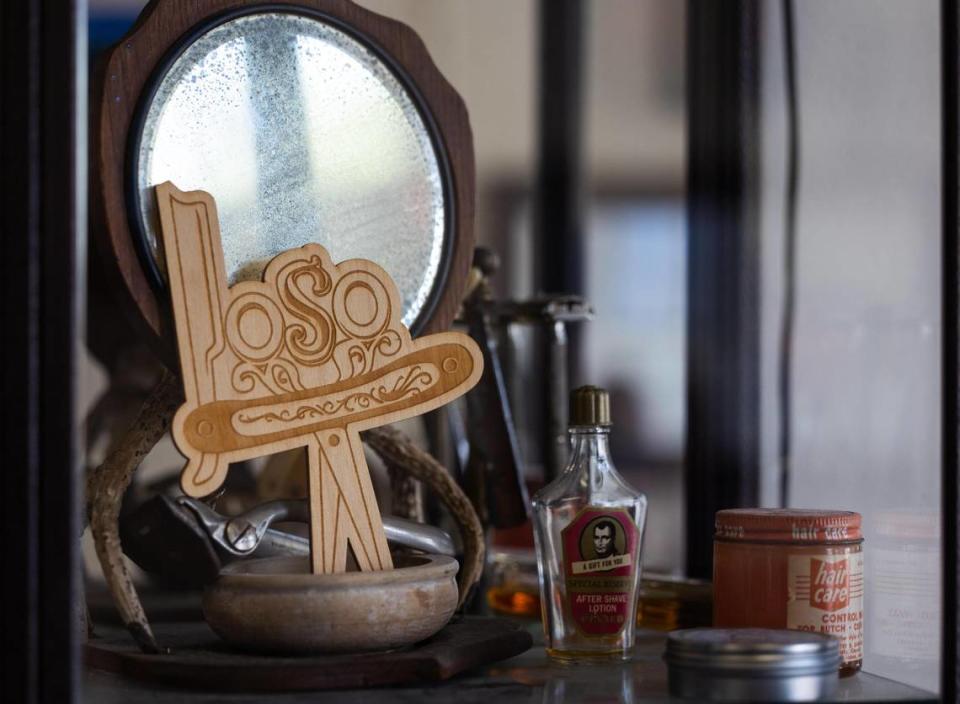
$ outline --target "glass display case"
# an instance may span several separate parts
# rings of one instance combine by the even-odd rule
[[[220,163],[213,179],[228,189],[222,222],[249,235],[232,254],[255,268],[313,228],[348,236],[342,257],[382,258],[402,286],[403,314],[415,333],[447,330],[484,273],[470,263],[475,240],[501,255],[501,271],[487,277],[491,297],[516,302],[551,293],[582,297],[596,314],[566,337],[569,383],[608,386],[616,424],[611,454],[628,481],[650,498],[634,647],[625,662],[573,668],[546,659],[531,524],[501,530],[488,521],[472,538],[474,558],[486,540],[485,576],[456,627],[499,613],[526,653],[457,671],[444,645],[423,662],[408,652],[406,688],[320,690],[303,684],[283,701],[338,701],[349,695],[380,701],[673,701],[663,653],[669,632],[710,622],[716,540],[799,545],[806,573],[784,552],[774,561],[791,600],[809,598],[827,626],[854,610],[862,624],[862,669],[843,673],[829,702],[958,701],[958,600],[960,428],[960,10],[949,0],[882,1],[534,0],[475,3],[466,0],[293,0],[283,3],[153,0],[146,6],[209,15],[220,28],[205,57],[190,53],[190,27],[167,25],[166,44],[123,45],[145,3],[138,0],[40,1],[0,5],[3,238],[4,364],[4,620],[4,701],[210,701],[230,690],[243,702],[265,697],[225,678],[211,686],[157,684],[177,654],[141,653],[127,632],[143,613],[118,619],[97,575],[94,548],[82,546],[87,466],[105,455],[86,420],[109,367],[123,371],[127,394],[109,422],[128,422],[165,364],[174,370],[154,213],[138,199],[155,181],[197,173],[189,160],[214,154]],[[520,477],[531,493],[548,479],[543,338],[505,323],[496,333],[520,451]],[[842,534],[808,536],[798,523],[783,541],[716,523],[717,511],[745,508],[858,517],[856,550]],[[203,625],[197,595],[132,571],[136,584],[152,583],[163,599],[144,601],[163,641],[186,643],[180,617]],[[451,419],[461,408],[410,431],[460,482],[470,442]],[[102,69],[106,49],[142,82],[116,96],[115,123],[97,122],[89,82]],[[265,484],[296,491],[295,461],[279,469],[257,464],[218,508],[236,515]],[[96,213],[103,192],[126,223],[123,257],[92,258],[90,241],[119,237]],[[293,2],[334,23],[299,32],[271,25]],[[164,472],[181,461],[168,441],[147,458],[150,491],[165,492]],[[85,667],[90,636],[126,649],[126,666]],[[247,65],[257,41],[263,58],[294,61],[282,85],[263,85],[274,64]],[[452,531],[451,511],[420,497],[411,512]],[[230,15],[264,25],[248,45],[234,36]],[[195,79],[207,70],[221,80],[210,105]],[[338,124],[340,90],[362,120]],[[113,304],[114,294],[142,308],[134,324]],[[118,340],[141,342],[130,356],[109,357]],[[740,608],[759,593],[739,574]],[[267,206],[246,196],[263,184],[274,189]],[[837,562],[851,554],[863,569],[851,577]],[[426,231],[421,248],[393,249]],[[328,75],[323,65],[332,50],[340,67]],[[260,236],[266,227],[283,230],[275,243]],[[340,84],[352,75],[363,84],[355,93]],[[234,261],[230,276],[256,277]],[[468,554],[461,539],[447,551]],[[862,594],[863,611],[846,608]],[[212,657],[233,657],[221,644]]]

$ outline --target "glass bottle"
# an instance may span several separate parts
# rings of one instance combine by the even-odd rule
[[[609,452],[610,413],[608,393],[602,389],[586,385],[571,392],[570,419],[571,458],[563,474],[536,494],[532,504],[546,650],[551,657],[565,660],[626,659],[634,643],[637,600],[647,500],[644,494],[630,487],[613,466]]]

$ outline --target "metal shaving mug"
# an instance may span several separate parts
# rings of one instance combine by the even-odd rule
[[[675,631],[669,634],[664,658],[668,666],[669,688],[672,696],[701,700],[728,701],[774,701],[791,702],[812,701],[831,696],[837,686],[840,657],[838,641],[833,637],[817,633],[774,629],[724,629],[700,628]]]

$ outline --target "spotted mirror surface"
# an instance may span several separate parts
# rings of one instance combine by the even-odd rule
[[[439,159],[426,124],[410,94],[390,68],[367,46],[318,17],[273,11],[230,19],[198,36],[168,67],[143,110],[141,135],[132,157],[139,203],[136,208],[147,250],[162,273],[154,186],[168,180],[182,190],[202,189],[212,194],[217,202],[228,283],[258,279],[267,261],[283,250],[315,241],[328,249],[334,261],[364,257],[382,265],[398,285],[403,302],[402,322],[411,326],[439,284],[446,236],[444,189]]]

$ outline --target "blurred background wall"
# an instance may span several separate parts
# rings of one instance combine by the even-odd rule
[[[852,0],[845,2],[796,2],[795,30],[800,151],[796,243],[796,326],[792,349],[793,400],[789,407],[794,450],[785,492],[790,506],[857,510],[863,514],[866,543],[865,669],[932,690],[937,689],[940,633],[940,160],[940,81],[939,4],[933,0],[910,2]],[[761,494],[766,505],[779,505],[783,478],[777,452],[778,429],[777,366],[779,362],[783,283],[784,187],[786,144],[782,5],[770,3],[763,24],[761,235],[763,263],[762,272],[763,413]]]

